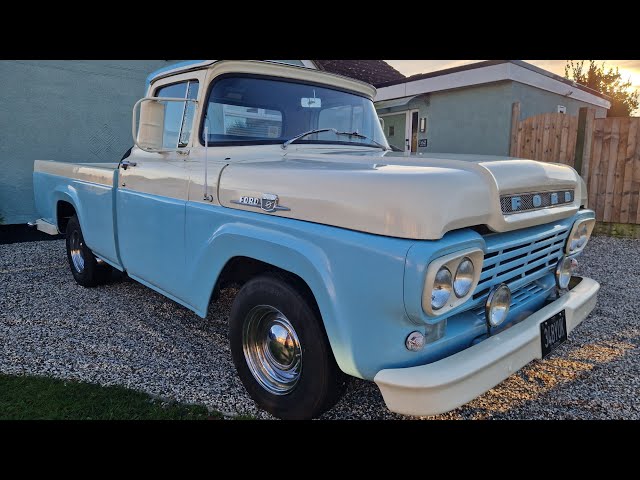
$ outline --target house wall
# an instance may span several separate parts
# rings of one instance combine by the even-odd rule
[[[557,105],[565,105],[568,115],[577,115],[579,108],[587,106],[595,109],[597,118],[606,117],[606,109],[551,92],[517,82],[507,80],[488,84],[424,94],[413,99],[405,106],[388,109],[378,110],[378,114],[406,112],[411,109],[418,109],[420,118],[427,116],[427,133],[418,133],[418,139],[427,139],[427,147],[418,147],[418,153],[465,153],[495,155],[509,155],[509,149],[512,103],[518,100],[521,104],[521,120],[534,115],[557,111]],[[403,149],[403,140],[394,139],[393,144]],[[385,133],[388,133],[386,116],[385,121]]]
[[[579,100],[574,99],[569,96],[563,96],[534,87],[517,82],[512,82],[512,95],[513,101],[519,101],[521,105],[521,116],[520,120],[536,115],[545,113],[556,112],[558,105],[565,105],[567,114],[577,116],[578,112],[581,107],[589,107],[596,110],[596,118],[602,118],[606,117],[607,109],[603,107],[598,107]],[[570,86],[567,86],[567,92],[572,90]]]
[[[174,60],[112,61],[30,61],[0,61],[0,124],[2,128],[0,139],[0,211],[5,223],[24,223],[38,218],[34,205],[32,181],[33,162],[36,158],[76,162],[116,162],[132,144],[131,131],[131,117],[133,104],[144,95],[145,79],[150,72],[166,65]]]
[[[498,155],[507,155],[509,146],[512,94],[510,82],[498,82],[498,83],[433,93],[429,95],[429,105],[427,109],[427,132],[428,146],[417,150],[421,152],[466,153]]]

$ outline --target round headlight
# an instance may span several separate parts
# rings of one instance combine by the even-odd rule
[[[458,267],[454,277],[453,288],[456,295],[459,298],[466,296],[469,292],[473,283],[474,275],[474,266],[471,260],[467,257],[464,257]]]
[[[588,228],[586,223],[582,223],[577,230],[576,234],[577,240],[577,246],[578,248],[582,248],[587,242]]]
[[[568,288],[569,283],[571,279],[573,273],[577,267],[578,263],[576,259],[567,257],[563,257],[558,263],[556,269],[556,281],[558,288],[563,289]]]
[[[568,251],[565,253],[574,253],[584,248],[589,239],[589,226],[593,223],[592,219],[591,221],[587,220],[580,223],[574,231],[569,239],[568,247]]]
[[[431,297],[431,306],[433,310],[437,310],[443,307],[447,302],[451,294],[452,288],[452,275],[448,268],[442,266],[438,271],[435,277]]]
[[[511,292],[509,287],[503,283],[492,290],[487,300],[485,307],[486,317],[487,321],[491,327],[496,327],[503,323],[506,319],[509,311],[511,300]]]

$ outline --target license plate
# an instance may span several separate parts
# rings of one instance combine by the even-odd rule
[[[542,358],[546,357],[559,346],[567,340],[567,333],[565,311],[563,310],[541,323],[540,326],[541,336]]]

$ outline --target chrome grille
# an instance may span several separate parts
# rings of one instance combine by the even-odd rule
[[[574,199],[574,190],[559,190],[557,191],[552,191],[533,193],[526,193],[500,196],[501,209],[504,214],[511,214],[555,206],[572,203]]]
[[[513,302],[517,297],[519,290],[554,270],[557,263],[562,256],[565,244],[570,230],[569,226],[558,225],[544,230],[534,226],[527,235],[524,230],[503,234],[493,234],[485,237],[486,248],[483,266],[479,282],[472,296],[473,300],[472,308],[483,306],[490,291],[493,287],[501,283],[506,283],[513,292]],[[531,288],[528,295],[535,293]]]

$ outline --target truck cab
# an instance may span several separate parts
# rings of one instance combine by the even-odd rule
[[[267,61],[209,61],[181,65],[151,75],[146,96],[134,105],[132,124],[133,148],[120,161],[109,164],[76,164],[36,160],[34,168],[34,185],[40,230],[65,234],[70,270],[77,282],[89,288],[101,284],[113,267],[204,317],[220,289],[232,284],[240,286],[230,314],[229,339],[234,362],[241,380],[258,405],[280,418],[313,418],[330,408],[339,398],[350,376],[376,381],[390,410],[408,414],[429,415],[448,411],[475,398],[533,360],[553,352],[594,307],[599,286],[594,280],[574,276],[577,259],[595,226],[594,213],[586,207],[586,185],[570,166],[521,159],[452,154],[407,156],[390,150],[373,105],[375,88],[355,80],[315,70]]]

